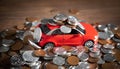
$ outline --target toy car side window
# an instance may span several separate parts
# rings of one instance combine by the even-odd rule
[[[85,34],[87,32],[83,29],[82,29],[78,26],[75,28],[77,29],[83,33]]]
[[[63,33],[59,30],[61,29],[57,29],[51,33],[53,34],[51,35],[62,35]]]
[[[71,33],[68,34],[80,34],[77,30],[73,29],[72,29]]]
[[[46,24],[41,24],[40,27],[43,33],[47,34],[50,30],[47,26]]]

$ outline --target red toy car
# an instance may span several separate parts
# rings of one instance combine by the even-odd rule
[[[95,28],[93,28],[90,24],[82,22],[80,23],[85,29],[86,30],[78,29],[82,32],[77,31],[79,30],[73,29],[72,29],[70,33],[63,33],[60,31],[60,27],[62,26],[58,25],[52,25],[48,23],[49,24],[40,24],[39,28],[40,26],[42,33],[42,34],[41,38],[38,43],[40,46],[46,48],[46,47],[63,46],[67,45],[72,46],[86,46],[90,48],[92,47],[97,43],[98,39],[98,33]]]

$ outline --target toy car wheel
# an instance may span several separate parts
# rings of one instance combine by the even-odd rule
[[[92,48],[94,46],[94,42],[91,40],[89,40],[85,42],[84,45],[85,46],[89,48]]]
[[[45,44],[44,49],[54,48],[53,47],[55,46],[54,43],[48,42],[50,43]]]

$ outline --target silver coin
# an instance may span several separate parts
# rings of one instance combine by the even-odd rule
[[[119,39],[115,37],[113,37],[112,40],[116,42],[120,43],[120,39]]]
[[[112,49],[116,48],[114,46],[109,44],[106,44],[102,46],[105,48]]]
[[[23,40],[24,32],[26,31],[17,31],[16,34],[16,38],[20,38],[19,39]]]
[[[55,22],[60,21],[65,21],[67,19],[67,15],[63,14],[58,14],[54,16],[53,19]]]
[[[107,24],[107,27],[112,30],[117,30],[118,28],[119,27],[114,24]]]
[[[14,66],[10,67],[10,69],[22,69],[22,67],[20,66]]]
[[[106,25],[98,25],[97,28],[98,30],[103,31],[107,31],[107,29]]]
[[[37,28],[34,30],[33,37],[36,42],[39,42],[41,38],[42,34],[42,32],[40,28]]]
[[[106,62],[101,58],[100,57],[97,63],[98,64],[104,64]]]
[[[2,41],[2,45],[7,47],[10,46],[16,42],[13,40],[3,39]]]
[[[15,66],[19,66],[23,65],[23,63],[22,58],[18,55],[13,55],[10,59],[10,61],[11,65]]]
[[[80,62],[79,65],[76,66],[75,69],[89,69],[90,67],[88,62]]]
[[[102,46],[102,45],[98,43],[96,47],[96,48],[100,49]]]
[[[97,58],[99,58],[101,55],[101,53],[97,54],[99,53],[92,52],[89,52],[90,57]]]
[[[40,69],[41,63],[41,61],[36,61],[38,62],[32,62],[27,64],[32,68],[30,69]]]
[[[9,51],[10,47],[2,46],[0,46],[0,52],[5,52]]]
[[[107,61],[108,62],[112,62],[116,60],[114,56],[115,55],[110,54],[106,54],[103,56],[103,60]]]
[[[60,47],[56,47],[54,51],[55,54],[60,55],[65,55],[67,52],[64,48]]]
[[[114,33],[111,31],[110,30],[106,31],[106,32],[110,39],[111,38],[114,36]]]
[[[98,32],[100,40],[101,39],[105,39],[103,40],[110,39],[109,35],[105,32]]]
[[[25,51],[22,55],[23,60],[26,61],[30,62],[34,62],[39,60],[39,57],[37,57],[33,55],[33,51]]]
[[[118,42],[116,47],[119,49],[120,49],[120,42],[119,44]]]
[[[86,53],[82,53],[81,55],[78,54],[79,59],[82,61],[87,61],[89,57],[90,56]]]
[[[64,25],[60,27],[60,31],[64,33],[69,33],[73,30],[71,28]]]
[[[58,56],[57,56],[53,58],[53,63],[57,65],[61,65],[65,64],[65,58]]]
[[[106,48],[101,48],[101,52],[106,53],[113,53],[113,50]]]

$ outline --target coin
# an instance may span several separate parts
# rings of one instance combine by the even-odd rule
[[[108,41],[104,40],[99,39],[98,42],[99,43],[103,45],[108,43],[106,42]]]
[[[104,40],[109,39],[110,39],[110,36],[105,32],[98,32],[99,36],[99,38]]]
[[[117,43],[116,47],[119,49],[120,49],[120,43]]]
[[[90,67],[90,69],[97,69],[98,67],[97,63],[89,63]]]
[[[113,37],[112,40],[116,42],[120,43],[120,39],[119,39],[115,37]]]
[[[112,63],[106,63],[102,65],[102,69],[118,69],[120,68],[116,68],[116,67],[115,63],[111,62]]]
[[[107,25],[98,25],[97,28],[99,31],[107,31],[109,29],[105,26]]]
[[[50,63],[46,63],[45,66],[45,68],[43,69],[58,69],[58,66],[54,64]]]
[[[90,56],[86,53],[81,53],[83,54],[78,54],[79,59],[82,61],[87,61],[89,57]]]
[[[33,22],[39,20],[37,17],[26,17],[25,21],[26,20],[28,22]]]
[[[66,62],[70,65],[77,65],[79,62],[79,58],[76,56],[69,56],[66,61],[68,61]]]
[[[25,26],[22,24],[21,25],[17,25],[16,28],[19,30],[23,30]]]
[[[72,47],[70,46],[60,46],[63,48],[67,51],[70,51]]]
[[[34,40],[32,35],[27,35],[25,36],[24,37],[23,42],[24,44],[28,44],[30,42],[27,40]]]
[[[98,58],[90,57],[89,56],[88,62],[93,63],[97,63],[99,59]]]
[[[116,32],[114,36],[119,39],[120,39],[120,33],[118,32],[117,34]]]
[[[117,30],[118,28],[119,27],[114,24],[107,24],[107,27],[110,29]]]
[[[80,62],[79,65],[76,66],[76,69],[84,69],[82,68],[86,69],[90,69],[89,63],[87,62]]]
[[[90,57],[97,58],[99,58],[101,55],[101,53],[95,52],[89,52]]]
[[[64,33],[69,33],[73,30],[72,29],[64,25],[60,27],[60,31]]]
[[[34,47],[33,47],[30,45],[27,45],[23,46],[24,47],[20,50],[22,51],[33,50],[35,50]]]
[[[112,50],[108,48],[103,48],[102,46],[101,51],[104,53],[113,53],[113,50]]]
[[[21,66],[22,64],[22,58],[18,55],[13,55],[10,59],[10,61],[11,65],[16,66]]]
[[[3,65],[8,65],[9,63],[10,56],[9,56],[5,53],[1,52],[3,53],[0,53],[0,65],[3,66],[1,65],[5,66]]]
[[[39,50],[35,50],[34,53],[35,56],[45,56],[46,54],[46,52],[44,50],[40,49]]]
[[[53,58],[53,63],[57,65],[61,65],[65,64],[65,58],[58,56],[57,56]]]
[[[33,37],[35,42],[39,42],[42,36],[42,33],[41,28],[37,28],[34,30]]]
[[[9,51],[10,47],[2,46],[0,46],[0,52],[5,52]]]
[[[8,51],[8,55],[11,56],[17,55],[17,52],[12,51]]]
[[[39,60],[39,57],[37,57],[33,55],[33,51],[25,51],[22,55],[23,60],[26,61],[30,62],[34,62]]]
[[[113,62],[117,59],[113,56],[115,55],[110,54],[106,54],[103,56],[103,60],[107,61],[108,62]]]
[[[20,38],[19,39],[23,40],[23,36],[25,32],[26,31],[17,31],[16,34],[16,38]]]
[[[97,63],[98,64],[104,64],[106,62],[101,58],[100,57]]]
[[[16,42],[13,40],[9,40],[11,39],[7,40],[9,39],[4,39],[2,40],[2,44],[3,46],[7,46],[7,47],[12,45]]]
[[[116,48],[114,46],[109,44],[106,44],[102,46],[105,48],[112,49]]]
[[[58,55],[65,55],[66,54],[66,50],[64,48],[60,47],[55,47],[54,49],[54,53]]]
[[[16,40],[15,44],[11,46],[11,50],[15,50],[16,51],[21,49],[22,47],[23,49],[23,45],[24,46],[22,41],[20,40]]]

